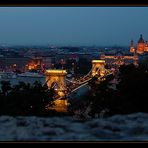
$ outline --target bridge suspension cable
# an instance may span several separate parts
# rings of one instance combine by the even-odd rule
[[[88,84],[88,82],[87,82],[83,84],[78,87],[77,87],[70,92],[74,92],[75,91]]]

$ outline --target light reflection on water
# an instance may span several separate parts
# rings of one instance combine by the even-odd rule
[[[58,99],[54,101],[54,105],[52,107],[48,107],[49,111],[51,109],[52,110],[56,110],[58,112],[67,112],[68,110],[68,100],[66,99],[62,100]]]

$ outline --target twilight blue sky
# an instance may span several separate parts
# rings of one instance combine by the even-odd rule
[[[15,45],[45,45],[49,44],[56,45],[73,45],[71,46],[84,45],[129,45],[132,38],[136,43],[139,38],[140,34],[143,34],[144,39],[148,41],[148,7],[0,7],[0,44]]]

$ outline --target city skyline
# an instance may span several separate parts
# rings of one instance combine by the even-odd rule
[[[0,16],[1,20],[0,27],[0,44],[17,45],[46,45],[48,44],[60,46],[68,45],[73,46],[93,46],[91,45],[100,46],[111,46],[115,45],[120,46],[129,46],[131,38],[136,45],[140,35],[143,34],[143,38],[148,41],[148,35],[146,32],[148,24],[148,20],[146,17],[148,13],[148,7],[0,7]]]

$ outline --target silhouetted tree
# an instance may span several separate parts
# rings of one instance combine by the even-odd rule
[[[11,85],[9,81],[1,81],[1,89],[3,94],[7,95],[8,91],[11,90]]]
[[[122,66],[120,68],[119,83],[117,86],[118,92],[120,96],[120,101],[121,105],[120,106],[122,109],[122,113],[126,113],[141,112],[148,112],[147,106],[148,100],[148,95],[147,91],[148,85],[148,70],[145,65],[141,64],[140,63],[139,67],[135,67],[135,66],[131,64],[132,65]]]
[[[0,93],[0,114],[3,115],[14,115],[12,116],[21,115],[33,115],[42,116],[47,114],[45,108],[45,106],[53,100],[51,92],[48,88],[47,85],[42,86],[41,83],[36,81],[33,85],[34,86],[30,86],[30,84],[24,82],[20,82],[16,85],[12,87],[7,83],[2,82],[3,93]],[[7,93],[7,95],[4,94]],[[9,93],[8,91],[9,89]]]

